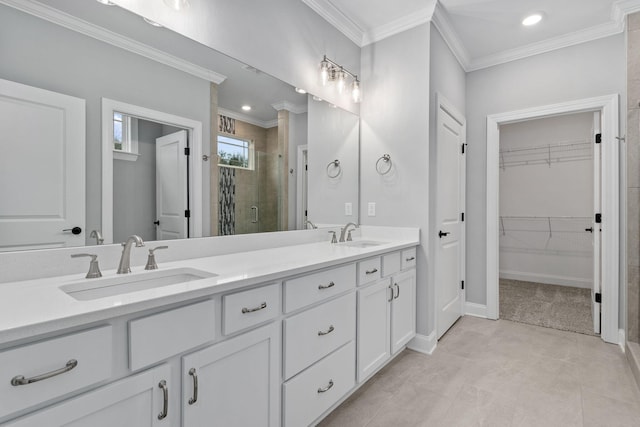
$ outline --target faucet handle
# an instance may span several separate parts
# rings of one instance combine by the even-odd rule
[[[351,234],[353,230],[349,230],[347,236],[346,241],[352,241],[352,234]]]
[[[97,278],[102,277],[102,273],[101,273],[97,259],[98,255],[97,254],[82,253],[78,254],[71,254],[71,258],[87,257],[91,257],[90,265],[88,273],[87,272],[86,278]]]
[[[332,243],[337,243],[336,232],[334,231],[328,231],[329,234],[333,233],[332,236],[331,243],[334,244]]]
[[[153,270],[158,269],[158,266],[155,259],[155,251],[158,250],[164,249],[168,249],[168,246],[157,246],[159,247],[151,248],[149,249],[149,253],[147,263],[145,267],[145,270]]]

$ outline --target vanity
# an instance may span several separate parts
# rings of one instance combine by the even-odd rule
[[[307,426],[318,422],[405,347],[415,334],[416,247],[420,241],[418,229],[362,227],[351,242],[330,244],[325,230],[320,230],[162,242],[170,247],[158,257],[159,270],[144,271],[144,248],[133,249],[132,274],[117,275],[111,261],[103,263],[103,278],[85,279],[83,273],[0,283],[3,297],[0,306],[0,370],[5,381],[0,382],[0,424],[10,426],[74,425],[229,426]],[[101,257],[108,261],[119,254],[120,246],[103,246]],[[80,250],[72,248],[50,251],[63,258]],[[222,243],[233,249],[212,251],[206,249]],[[203,254],[192,258],[189,251]]]

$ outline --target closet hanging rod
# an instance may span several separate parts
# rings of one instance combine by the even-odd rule
[[[501,218],[505,219],[530,220],[528,219],[535,220],[549,220],[547,219],[556,220],[554,219],[563,220],[577,219],[580,220],[590,220],[593,218],[589,216],[510,216],[502,215]]]
[[[565,151],[580,150],[592,145],[591,141],[581,141],[579,142],[573,142],[553,144],[540,145],[536,146],[531,146],[516,148],[509,148],[501,149],[500,152],[501,154],[521,152],[537,150],[558,149],[567,149]]]

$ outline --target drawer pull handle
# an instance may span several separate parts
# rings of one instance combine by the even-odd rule
[[[391,302],[394,298],[394,294],[393,285],[389,285],[389,287],[388,287],[391,291],[391,295],[389,299],[388,298],[388,302]]]
[[[406,262],[409,262],[415,260],[415,256],[411,256],[413,257],[406,258]]]
[[[189,375],[193,377],[193,397],[188,401],[189,405],[192,405],[196,403],[198,399],[198,379],[195,368],[191,368],[188,373],[189,373]]]
[[[399,297],[400,293],[400,288],[398,284],[396,282],[394,285],[397,289],[397,293],[394,298],[395,299],[397,299]]]
[[[325,387],[318,388],[317,392],[320,393],[324,393],[331,389],[334,385],[334,383],[332,379],[330,379],[328,385]]]
[[[268,303],[264,302],[259,306],[251,309],[245,307],[245,308],[241,309],[243,314],[259,311],[266,308]]]
[[[327,335],[334,331],[335,329],[333,325],[330,325],[329,329],[326,331],[318,331],[318,336],[322,336]]]
[[[332,280],[329,284],[325,285],[319,285],[318,288],[320,290],[327,289],[331,288],[335,286],[335,284]]]
[[[11,380],[11,386],[17,386],[26,385],[48,379],[62,374],[70,371],[75,368],[78,364],[77,360],[71,359],[66,363],[65,367],[56,370],[40,375],[29,378],[26,378],[22,375],[15,376]]]
[[[168,413],[169,390],[165,380],[163,380],[159,382],[158,387],[162,389],[163,391],[163,409],[158,416],[158,420],[161,420],[167,417]]]
[[[378,270],[377,268],[373,268],[372,270],[365,271],[365,274],[368,275],[373,274],[379,271]]]

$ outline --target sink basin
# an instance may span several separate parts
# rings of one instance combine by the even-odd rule
[[[344,246],[354,247],[359,248],[365,248],[377,246],[381,245],[386,243],[387,242],[369,241],[348,241],[341,244]]]
[[[89,279],[80,283],[72,283],[61,286],[60,289],[75,299],[82,301],[91,300],[134,292],[204,279],[217,276],[216,274],[190,268],[179,268],[175,269],[148,271],[139,273],[120,275],[116,277]]]

